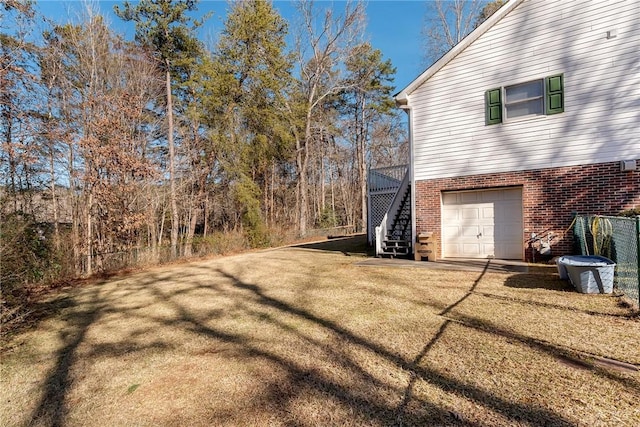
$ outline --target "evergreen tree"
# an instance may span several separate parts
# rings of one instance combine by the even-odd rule
[[[290,137],[285,118],[285,96],[291,84],[291,61],[285,52],[286,23],[273,8],[270,2],[262,0],[251,0],[232,4],[214,56],[209,66],[208,123],[215,131],[218,143],[223,147],[226,174],[233,185],[232,193],[242,213],[243,224],[253,245],[264,244],[266,236],[264,226],[264,206],[261,210],[260,196],[266,194],[273,163],[286,159],[289,154]]]
[[[392,97],[394,86],[391,85],[395,71],[390,60],[384,61],[380,51],[372,48],[369,43],[364,43],[354,47],[346,63],[346,68],[348,72],[347,81],[350,88],[343,95],[343,107],[347,121],[347,134],[353,145],[358,179],[361,218],[360,231],[364,231],[367,220],[367,179],[368,147],[370,143],[372,127],[375,122],[381,121],[383,116],[390,116],[395,114],[394,103]]]

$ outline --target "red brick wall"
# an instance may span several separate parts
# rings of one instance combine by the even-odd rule
[[[522,186],[523,200],[523,214],[525,259],[531,261],[533,252],[527,242],[532,232],[542,237],[552,232],[552,255],[570,254],[574,247],[571,232],[565,234],[565,230],[570,226],[575,212],[586,214],[614,215],[623,210],[640,207],[640,171],[620,171],[620,162],[613,162],[588,165],[469,176],[416,181],[415,185],[416,199],[416,233],[431,231],[441,247],[441,191],[476,190],[515,186]]]

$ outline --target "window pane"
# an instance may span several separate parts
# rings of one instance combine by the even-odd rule
[[[522,102],[511,104],[506,106],[506,118],[512,118],[521,117],[529,115],[543,115],[543,102],[542,98]]]
[[[516,102],[521,101],[527,99],[535,98],[543,96],[543,80],[537,80],[535,81],[529,82],[512,86],[505,87],[506,103]]]

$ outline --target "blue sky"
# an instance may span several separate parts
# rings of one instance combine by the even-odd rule
[[[381,50],[385,59],[390,59],[397,70],[395,81],[396,93],[404,88],[426,68],[423,61],[423,45],[421,29],[425,21],[426,1],[408,0],[368,0],[367,5],[367,37],[374,47]],[[41,0],[37,2],[39,10],[47,17],[61,23],[75,20],[83,6],[82,1],[48,0]],[[228,5],[227,0],[201,0],[198,6],[199,12],[213,11],[213,14],[205,24],[202,33],[204,38],[213,36],[222,29]],[[113,6],[123,1],[95,1],[91,2],[97,4],[117,32],[124,34],[128,39],[133,36],[133,24],[123,22],[113,14]],[[278,0],[273,3],[281,15],[290,22],[295,15],[295,11],[290,1]],[[343,2],[336,0],[334,1],[318,1],[317,6],[339,8]]]

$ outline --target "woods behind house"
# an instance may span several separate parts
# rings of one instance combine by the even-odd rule
[[[135,24],[135,39],[129,42],[90,7],[73,23],[57,23],[39,15],[32,3],[7,0],[0,3],[0,181],[2,305],[24,297],[25,285],[85,276],[122,267],[273,244],[313,234],[315,229],[341,227],[362,231],[366,221],[366,168],[406,162],[406,138],[402,118],[392,105],[394,66],[366,41],[364,3],[348,2],[333,10],[323,3],[298,2],[296,24],[285,21],[268,1],[230,2],[223,30],[209,47],[195,35],[208,19],[196,20],[197,1],[143,1],[116,7],[116,15]]]

